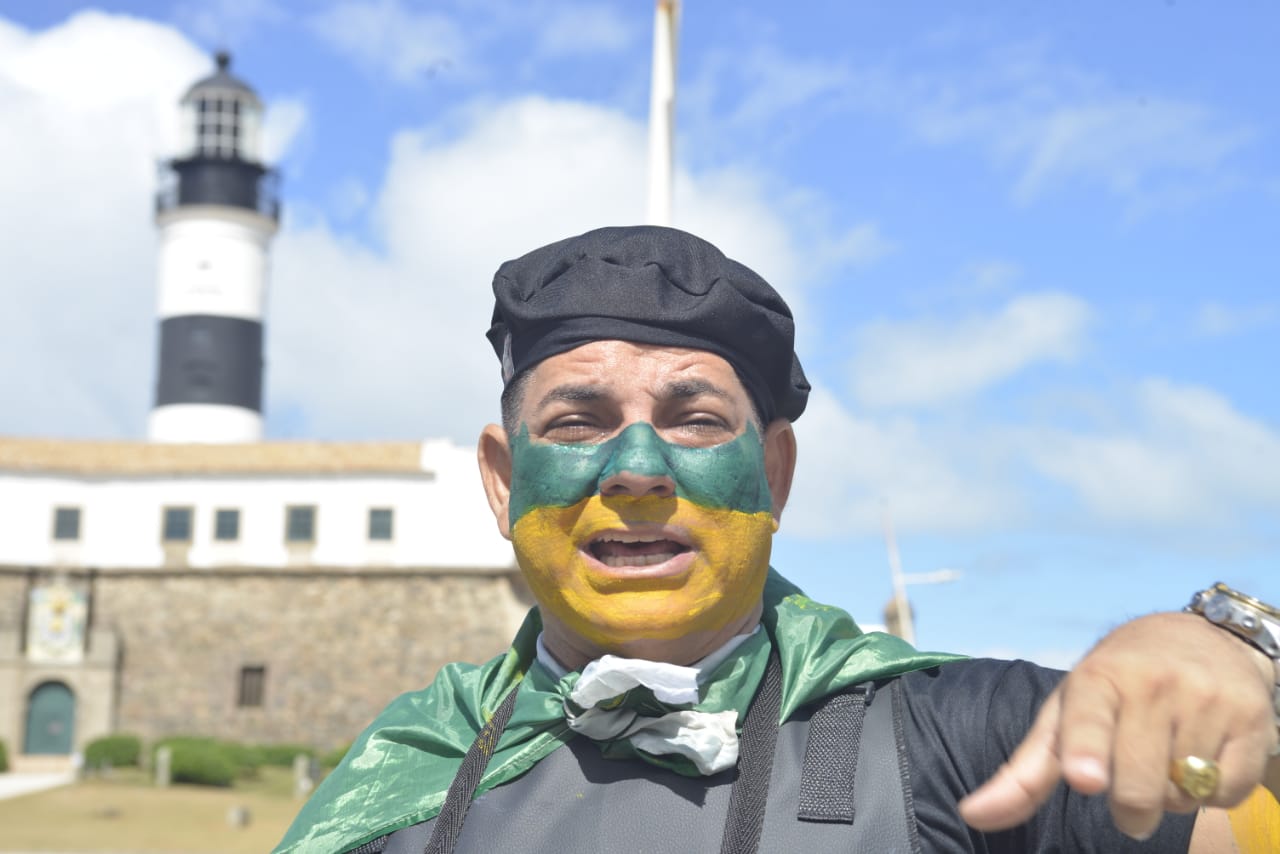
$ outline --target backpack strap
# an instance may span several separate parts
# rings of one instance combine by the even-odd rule
[[[904,709],[899,680],[894,679],[878,694],[873,682],[828,697],[812,715],[806,746],[797,817],[800,821],[851,824],[860,850],[921,853],[912,798],[903,724]]]
[[[874,693],[874,684],[868,684],[828,697],[811,717],[800,786],[798,817],[800,821],[853,824],[855,813],[855,778],[866,710]]]
[[[756,854],[759,849],[778,733],[781,698],[781,668],[776,652],[772,650],[761,684],[746,713],[739,743],[738,775],[732,786],[720,854]]]
[[[424,854],[452,854],[476,789],[505,727],[512,716],[519,688],[518,684],[513,687],[490,719],[484,726],[468,750],[449,789],[434,826],[431,837],[424,850]]]

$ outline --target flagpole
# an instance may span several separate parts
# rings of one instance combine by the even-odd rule
[[[650,225],[671,225],[672,206],[673,162],[677,47],[680,6],[679,0],[656,0],[649,127],[647,212],[646,220]]]

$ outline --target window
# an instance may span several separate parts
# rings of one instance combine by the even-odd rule
[[[237,706],[242,707],[261,707],[263,703],[266,668],[261,665],[242,666],[240,673]]]
[[[232,98],[205,97],[197,100],[197,136],[199,153],[209,157],[232,158],[239,154],[241,104],[239,100]]]
[[[368,539],[372,541],[389,541],[393,539],[394,521],[394,514],[391,508],[371,508],[369,512]]]
[[[214,540],[219,541],[235,541],[239,539],[240,510],[234,509],[218,509],[215,513]]]
[[[57,507],[54,512],[53,531],[53,539],[61,541],[75,541],[80,539],[80,509],[73,507]]]
[[[165,507],[163,513],[162,540],[167,543],[172,542],[190,542],[192,538],[192,507]]]
[[[289,506],[286,512],[286,541],[290,543],[307,543],[314,542],[315,536],[315,506]]]

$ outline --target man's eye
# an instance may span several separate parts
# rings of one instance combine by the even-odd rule
[[[673,425],[675,434],[687,437],[692,441],[715,444],[725,440],[733,431],[726,420],[716,415],[704,413],[696,413],[681,418]]]
[[[727,422],[719,416],[706,413],[697,413],[686,416],[680,420],[680,426],[688,429],[699,430],[725,430],[729,429]]]
[[[567,443],[586,442],[598,437],[603,433],[602,429],[592,422],[563,420],[554,422],[546,427],[543,432],[543,438],[554,442]]]

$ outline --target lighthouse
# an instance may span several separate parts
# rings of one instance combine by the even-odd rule
[[[154,442],[230,443],[262,440],[263,316],[270,242],[278,227],[280,208],[277,192],[278,174],[264,164],[261,149],[262,104],[253,90],[229,72],[230,54],[219,52],[214,74],[194,84],[181,101],[179,146],[175,157],[161,165],[161,180],[156,199],[156,221],[159,231],[158,307],[159,341],[154,405],[149,417],[148,436]]]

